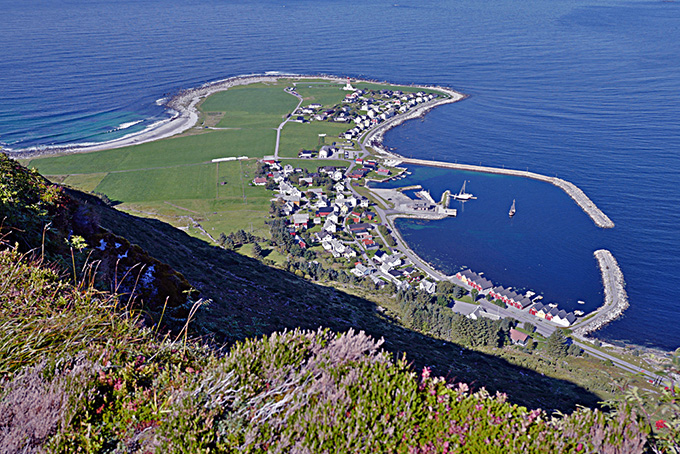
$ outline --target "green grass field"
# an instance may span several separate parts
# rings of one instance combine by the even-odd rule
[[[225,112],[224,116],[216,126],[222,128],[270,128],[275,129],[283,120],[285,116],[293,111],[298,103],[298,99],[292,95],[286,93],[282,90],[288,85],[281,81],[274,85],[257,84],[234,87],[226,91],[217,93],[206,99],[200,106],[201,112]]]
[[[313,103],[319,103],[325,108],[329,108],[342,102],[347,92],[342,90],[343,84],[323,83],[307,84],[303,81],[296,84],[296,90],[303,98],[302,106],[306,106]]]
[[[321,145],[330,145],[338,140],[339,133],[346,131],[350,127],[346,124],[342,124],[326,122],[314,122],[305,124],[288,122],[282,130],[279,152],[279,156],[284,157],[297,157],[300,149],[314,150],[318,150],[319,138],[319,134],[324,133],[328,135],[322,139]]]

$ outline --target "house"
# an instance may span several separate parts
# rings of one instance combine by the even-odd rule
[[[340,193],[344,191],[345,191],[346,188],[344,183],[343,182],[339,182],[334,185],[334,189],[335,191]]]
[[[278,161],[276,157],[274,156],[266,156],[263,158],[263,162],[270,165],[276,164]]]
[[[332,147],[328,146],[323,146],[319,151],[319,158],[325,159],[331,157],[333,153]]]
[[[542,310],[544,306],[542,303],[536,303],[529,309],[529,313],[532,315],[533,315],[537,316],[538,312]]]
[[[411,274],[416,270],[412,267],[410,266],[401,271],[405,275],[409,275]]]
[[[474,317],[469,317],[480,307],[474,304],[466,303],[458,301],[454,301],[452,308],[451,308],[453,312],[457,313],[466,317],[472,318]]]
[[[373,268],[369,268],[360,263],[358,263],[355,268],[351,270],[352,273],[358,277],[360,277],[367,276],[371,274],[375,271]]]
[[[332,179],[337,182],[341,181],[344,177],[343,172],[342,170],[337,169],[332,173],[331,178]]]
[[[424,291],[430,294],[434,294],[436,290],[436,284],[427,280],[422,280],[419,284],[419,289]]]
[[[378,248],[378,244],[371,238],[370,237],[368,238],[364,238],[362,241],[363,245],[368,249],[374,249]]]
[[[380,168],[377,170],[377,174],[383,176],[389,176],[391,172],[390,171],[390,170],[384,168]]]
[[[385,257],[387,257],[387,255],[384,251],[380,250],[378,250],[374,255],[373,260],[382,263]]]
[[[298,214],[293,214],[292,219],[292,223],[296,229],[299,228],[307,228],[307,227],[309,220],[309,214],[307,213],[296,213]]]
[[[373,220],[375,216],[375,213],[368,211],[364,213],[364,214],[368,220]]]
[[[326,217],[330,215],[330,214],[334,212],[334,208],[332,207],[320,207],[316,213],[315,215],[319,217]]]
[[[563,310],[561,310],[552,318],[552,322],[553,322],[561,326],[568,327],[576,321],[576,316],[572,313],[567,313]]]
[[[355,234],[366,231],[371,227],[370,224],[364,223],[354,223],[356,224],[352,224],[348,225],[348,229],[350,232]]]
[[[366,176],[370,171],[365,168],[361,168],[363,169],[356,169],[351,172],[348,176],[349,178],[354,179],[360,179]]]
[[[257,177],[253,180],[253,184],[257,186],[263,186],[266,184],[267,180],[265,177]]]
[[[526,334],[511,327],[510,332],[510,338],[513,344],[522,346],[526,346],[528,342],[531,338],[528,334]]]
[[[324,231],[332,233],[336,233],[337,231],[337,225],[329,219],[326,219],[322,228]],[[314,219],[319,219],[320,221],[320,218],[316,218]]]
[[[552,307],[547,313],[546,311],[545,319],[550,321],[559,314],[559,309],[556,307]]]
[[[300,178],[299,179],[299,183],[302,185],[309,185],[309,186],[313,185],[313,178],[311,177],[302,177]]]
[[[400,271],[393,269],[391,270],[390,270],[386,273],[388,274],[394,278],[398,278],[402,276],[402,274]],[[382,267],[381,268],[382,270]]]
[[[314,151],[312,150],[301,150],[298,155],[300,157],[298,158],[308,159],[313,157],[314,153]]]
[[[369,199],[365,198],[362,198],[359,203],[360,206],[363,207],[369,207]]]

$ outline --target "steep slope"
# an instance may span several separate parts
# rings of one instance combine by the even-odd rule
[[[396,361],[365,333],[295,330],[237,344],[225,355],[182,338],[159,340],[154,331],[138,327],[139,319],[120,309],[116,296],[65,283],[54,269],[13,249],[0,250],[0,396],[0,452],[191,452],[384,452],[407,453],[454,452],[641,452],[647,438],[632,412],[623,407],[615,418],[595,410],[581,409],[567,417],[554,419],[540,410],[530,410],[507,402],[504,395],[491,396],[484,391],[472,393],[465,384],[449,385],[443,379],[431,377],[427,368],[418,376],[405,361]]]

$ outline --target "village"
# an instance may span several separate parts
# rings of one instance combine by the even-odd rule
[[[529,292],[522,294],[494,284],[488,279],[470,270],[462,270],[451,276],[446,276],[433,270],[422,269],[405,253],[398,248],[393,235],[397,235],[386,220],[380,217],[386,214],[375,202],[357,193],[356,186],[366,187],[367,176],[381,174],[387,177],[391,172],[374,160],[357,158],[349,163],[349,167],[328,166],[320,165],[315,173],[294,166],[269,155],[261,161],[261,175],[252,180],[252,184],[266,186],[274,192],[272,203],[286,223],[287,232],[302,250],[315,249],[319,253],[328,256],[358,278],[369,279],[377,289],[392,283],[397,291],[417,290],[436,297],[438,281],[447,281],[463,288],[470,294],[470,302],[455,300],[449,305],[453,311],[472,319],[484,318],[495,320],[509,317],[534,323],[544,335],[559,327],[570,327],[577,319],[574,313],[568,313],[554,305],[540,302],[541,297]],[[323,159],[338,154],[344,156],[345,151],[333,146],[324,146],[318,151],[303,151],[299,154],[323,164]],[[389,190],[414,204],[437,206],[427,191],[419,191],[422,201],[413,201],[399,191]],[[529,336],[517,330],[512,340],[524,345]],[[407,206],[404,212],[413,216],[418,214]],[[404,207],[403,199],[396,207]]]

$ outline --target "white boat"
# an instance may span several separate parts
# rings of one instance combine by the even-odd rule
[[[509,211],[509,217],[513,217],[515,215],[516,211],[515,203],[515,199],[513,199],[513,202],[511,207]]]
[[[466,181],[464,180],[463,186],[458,194],[453,196],[453,198],[457,200],[466,201],[475,198],[472,194],[468,193],[465,192],[466,188]]]

